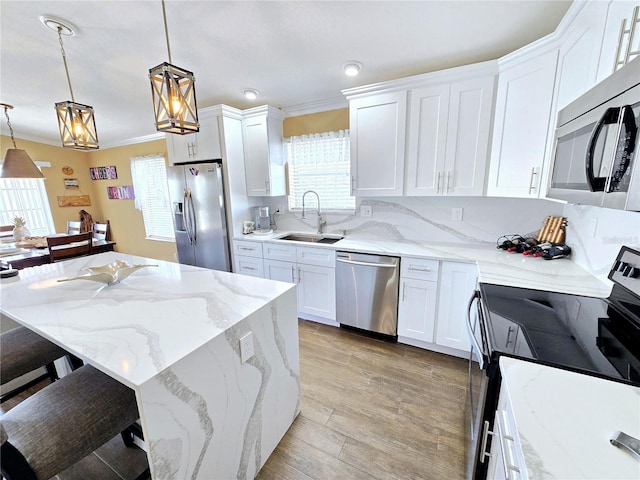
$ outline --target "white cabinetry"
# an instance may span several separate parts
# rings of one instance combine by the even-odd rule
[[[608,7],[608,2],[594,1],[592,2],[585,2],[584,7],[572,21],[566,33],[562,38],[560,47],[556,80],[557,111],[561,109],[595,85],[599,66],[600,54]]]
[[[434,341],[434,334],[436,315],[438,284],[439,261],[404,257],[401,260],[401,268],[398,313],[398,332],[399,341],[407,343],[404,337],[431,343]]]
[[[550,131],[555,122],[551,116],[553,95],[558,53],[557,48],[553,48],[549,51],[529,53],[520,50],[514,58],[500,63],[500,69],[497,93],[487,195],[492,196],[527,197],[541,197],[541,186],[546,185],[543,181],[543,167]]]
[[[626,19],[625,29],[630,29],[630,23],[633,19],[633,9],[640,6],[639,0],[610,0],[608,3],[608,8],[604,33],[597,75],[597,82],[601,81],[605,78],[613,73],[614,69],[615,57],[618,47],[618,42],[622,21]],[[634,41],[630,48],[631,52],[640,50],[640,33],[636,24],[636,31]],[[623,55],[626,50],[628,42],[628,37],[625,37],[622,48]]]
[[[262,244],[257,242],[234,240],[233,242],[234,256],[234,273],[236,273],[259,277],[264,277],[263,255],[262,250]]]
[[[439,297],[435,341],[439,345],[451,348],[459,351],[470,352],[470,342],[465,326],[468,303],[476,287],[478,273],[476,264],[452,262],[442,262],[440,272]]]
[[[247,196],[280,196],[286,194],[285,181],[283,143],[283,126],[284,112],[269,106],[263,106],[243,111],[242,127],[245,162]]]
[[[293,283],[297,283],[298,307],[299,316],[313,320],[318,320],[335,325],[335,253],[334,249],[313,248],[289,245],[271,244],[264,244],[264,269],[266,278]]]
[[[188,162],[209,160],[222,158],[218,117],[204,114],[199,112],[199,118],[200,128],[199,132],[185,135],[169,134],[165,136],[169,161],[171,165]]]
[[[403,192],[404,159],[405,153],[406,95],[404,91],[379,94],[350,100],[350,123],[351,141],[350,146],[352,186],[352,194],[358,196],[400,196]]]

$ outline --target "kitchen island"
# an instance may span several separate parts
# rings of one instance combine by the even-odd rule
[[[12,281],[3,281],[0,290],[0,312],[61,346],[135,391],[153,478],[253,478],[267,459],[300,411],[300,376],[295,285],[117,253],[111,252],[25,269]],[[83,275],[84,269],[112,263],[117,260],[147,265],[119,283],[109,285],[87,280],[60,282],[56,280]]]

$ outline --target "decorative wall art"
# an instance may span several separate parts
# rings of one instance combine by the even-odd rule
[[[135,197],[134,192],[133,185],[128,185],[124,186],[113,186],[107,187],[108,198],[113,200],[118,199],[134,199]]]
[[[61,170],[63,174],[68,175],[72,175],[74,172],[73,168],[69,166],[63,166]]]
[[[98,167],[90,167],[90,175],[92,180],[114,179],[118,179],[117,174],[116,166],[102,166]]]
[[[90,195],[75,195],[73,196],[57,196],[58,207],[68,207],[87,206],[91,206]]]
[[[64,185],[66,189],[77,189],[79,188],[79,184],[77,179],[75,178],[65,178],[64,181]]]

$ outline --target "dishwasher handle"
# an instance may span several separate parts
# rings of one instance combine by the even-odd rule
[[[379,268],[397,268],[397,264],[393,263],[389,264],[390,263],[378,263],[359,261],[344,258],[340,257],[336,257],[336,261],[338,262],[357,265],[365,266],[369,266]]]

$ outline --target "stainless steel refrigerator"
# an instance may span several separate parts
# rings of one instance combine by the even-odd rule
[[[180,263],[198,266],[217,270],[230,271],[229,241],[227,232],[221,164],[217,162],[209,162],[168,167],[168,181],[173,213],[178,259]]]

